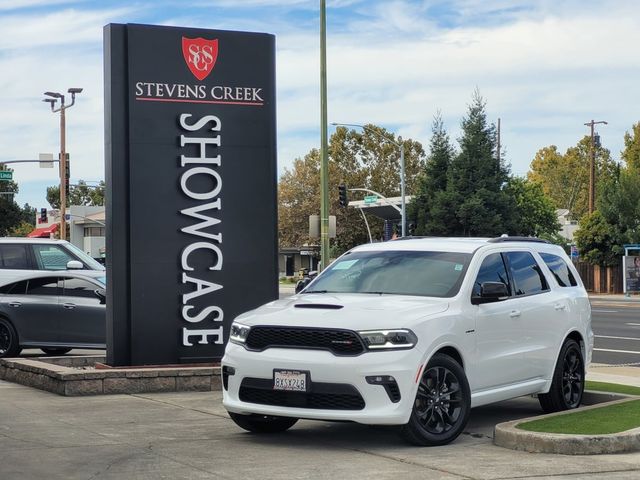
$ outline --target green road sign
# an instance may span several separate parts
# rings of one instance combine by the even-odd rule
[[[13,171],[0,171],[0,180],[12,180],[13,178]]]
[[[377,203],[378,197],[374,195],[369,195],[371,196],[365,196],[364,199],[365,204]]]

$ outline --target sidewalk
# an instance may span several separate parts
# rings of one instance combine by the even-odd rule
[[[640,302],[640,295],[632,295],[628,297],[623,294],[601,294],[589,293],[589,300],[608,300],[613,301],[634,302]]]
[[[631,366],[621,367],[611,366],[604,364],[591,364],[591,365],[587,373],[587,380],[610,383],[614,383],[633,386],[640,387],[640,366]]]

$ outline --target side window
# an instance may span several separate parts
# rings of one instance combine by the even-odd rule
[[[475,281],[473,289],[473,296],[480,296],[480,287],[483,282],[501,282],[505,284],[510,296],[512,291],[503,259],[501,253],[494,253],[486,257],[483,261]]]
[[[556,255],[545,253],[540,253],[541,257],[554,276],[560,287],[564,287],[577,286],[577,282],[574,276],[566,262],[562,257]]]
[[[33,245],[34,252],[38,268],[42,270],[50,270],[55,271],[67,269],[67,263],[72,260],[77,260],[60,246],[51,244],[49,245],[44,245]]]
[[[30,269],[27,250],[27,245],[19,244],[2,244],[0,247],[0,268],[5,269]]]
[[[535,260],[532,254],[528,252],[508,252],[506,255],[508,259],[514,283],[515,291],[515,295],[530,295],[540,293],[549,289],[549,287],[540,267]]]
[[[24,280],[25,281],[21,281],[12,283],[0,287],[0,294],[24,295],[26,291],[28,281]]]
[[[58,277],[42,277],[40,278],[30,279],[28,282],[27,291],[27,295],[40,295],[55,296],[59,294],[58,289]]]
[[[95,290],[99,289],[99,287],[87,281],[76,278],[65,278],[63,283],[64,285],[63,296],[68,297],[75,297],[90,298],[99,301],[98,297],[95,294]]]

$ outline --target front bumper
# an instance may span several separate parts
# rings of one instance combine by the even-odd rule
[[[416,348],[409,350],[367,352],[356,357],[336,356],[327,351],[295,349],[271,348],[261,352],[248,351],[243,347],[229,342],[221,365],[234,368],[236,373],[228,377],[226,390],[223,387],[223,405],[228,411],[241,414],[257,414],[323,420],[352,421],[365,424],[406,424],[409,419],[417,388],[416,379],[422,364],[422,355]],[[272,380],[274,369],[302,370],[310,372],[311,383],[345,384],[353,386],[364,400],[364,408],[357,410],[351,410],[308,408],[259,404],[240,400],[240,386],[244,378]],[[397,383],[400,393],[400,400],[394,404],[383,385],[374,385],[367,383],[366,376],[392,375]]]

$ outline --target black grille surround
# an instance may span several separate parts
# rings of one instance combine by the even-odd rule
[[[290,348],[327,350],[338,356],[356,356],[364,353],[366,349],[360,336],[355,332],[350,330],[304,327],[260,326],[256,326],[251,328],[245,343],[245,348],[255,351],[262,351],[268,348]]]
[[[362,410],[365,406],[364,400],[356,388],[348,384],[326,383],[312,382],[310,392],[300,392],[277,390],[273,390],[273,379],[243,378],[239,391],[239,397],[242,402],[266,405],[300,408],[332,410]]]

